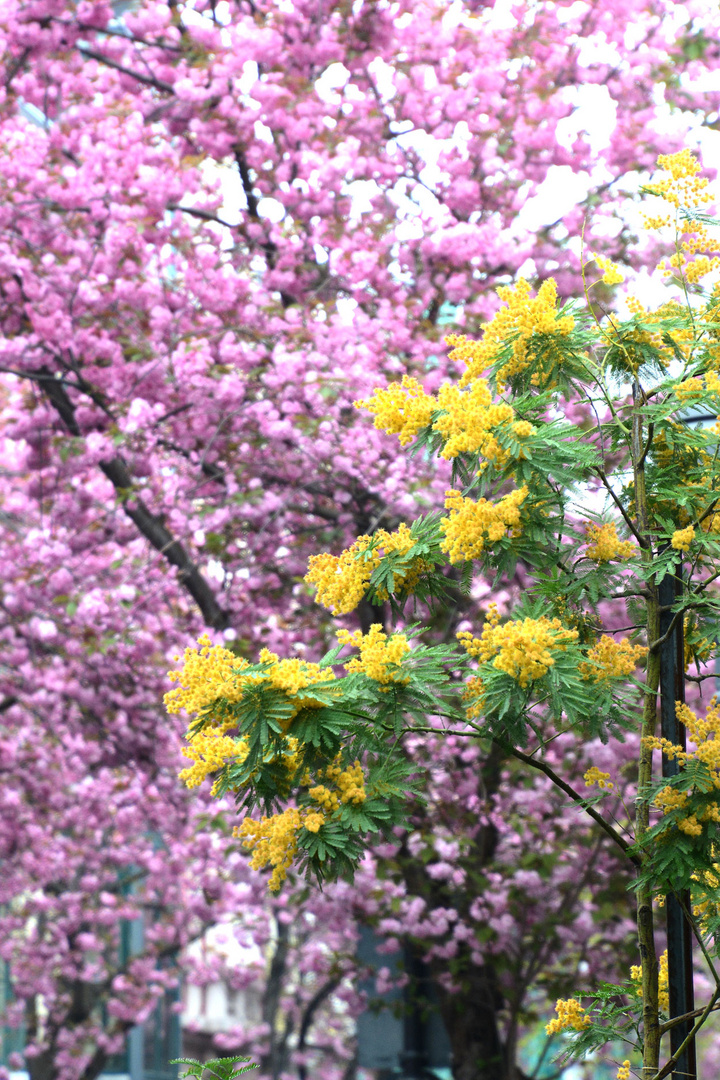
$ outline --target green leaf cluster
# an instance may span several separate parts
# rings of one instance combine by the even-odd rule
[[[188,1077],[192,1077],[196,1080],[200,1080],[206,1071],[215,1080],[234,1080],[241,1075],[259,1067],[257,1063],[243,1064],[238,1068],[238,1064],[250,1062],[251,1058],[236,1056],[209,1060],[205,1062],[190,1058],[172,1059],[169,1064],[187,1065],[186,1071],[180,1075],[183,1080]]]

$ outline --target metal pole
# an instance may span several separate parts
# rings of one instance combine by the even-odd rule
[[[668,964],[669,1018],[686,1014],[694,1009],[692,938],[691,926],[682,908],[690,912],[690,893],[686,891],[676,896],[671,894],[666,897]],[[662,736],[675,745],[686,746],[685,729],[677,718],[675,701],[684,702],[684,640],[682,619],[661,646],[661,670],[660,679]],[[659,585],[660,621],[660,637],[667,633],[673,617],[671,607],[682,594],[682,566],[678,561],[674,574],[668,573]],[[681,1055],[673,1071],[675,1080],[696,1080],[697,1073],[695,1040],[693,1040]],[[684,1021],[670,1030],[671,1055],[675,1053],[690,1032],[692,1021]],[[664,777],[675,776],[679,770],[679,763],[663,754],[662,773]]]

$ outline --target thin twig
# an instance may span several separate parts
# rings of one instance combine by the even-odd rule
[[[627,513],[621,502],[614,491],[602,469],[597,469],[596,471],[603,485],[611,496],[631,532],[635,537],[640,547],[648,549],[649,543],[637,530],[634,523]]]
[[[680,1023],[696,1018],[704,1013],[706,1007],[702,1007],[673,1018],[660,1026],[660,1032],[661,1036],[665,1034]],[[720,1008],[720,1004],[715,1004],[711,1011],[716,1011]]]
[[[673,633],[681,618],[684,618],[687,608],[692,605],[687,605],[675,613],[672,618],[667,631],[664,634],[649,645],[650,651],[654,651],[666,641]]]
[[[640,857],[631,851],[632,845],[625,840],[583,797],[564,781],[547,765],[503,743],[499,743],[503,749],[519,760],[543,773],[578,805],[582,807],[588,814],[616,843],[633,863],[638,867],[642,865]]]
[[[708,1016],[713,1009],[717,1000],[720,995],[720,989],[716,989],[707,1005],[694,1026],[676,1051],[660,1070],[652,1077],[652,1080],[661,1080],[675,1070],[673,1069],[684,1052],[694,1039],[698,1031],[700,1030]]]
[[[140,83],[171,94],[176,95],[173,85],[151,76],[147,76],[128,68],[106,56],[79,43],[76,48],[84,56],[104,64],[134,79]]]
[[[169,203],[166,208],[170,211],[179,211],[196,217],[205,221],[215,223],[228,228],[232,229],[237,227],[228,222],[209,211],[200,208],[184,206],[174,203]]]

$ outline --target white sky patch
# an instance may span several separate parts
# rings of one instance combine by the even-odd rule
[[[358,302],[351,298],[345,297],[338,297],[336,304],[338,319],[341,325],[351,326],[354,321],[354,313],[358,306]]]
[[[593,154],[597,154],[609,146],[616,123],[617,107],[606,86],[594,84],[566,88],[564,94],[565,100],[574,107],[573,113],[559,121],[557,127],[558,142],[567,148],[571,148],[578,135],[582,132],[590,144]]]
[[[210,559],[206,565],[206,572],[207,576],[216,581],[222,584],[226,579],[226,571],[222,564],[217,559]]]
[[[667,298],[664,287],[660,282],[656,273],[652,274],[649,269],[645,268],[635,275],[632,282],[632,294],[647,308],[656,308]],[[619,294],[617,306],[622,317],[629,317],[629,311],[624,294]]]
[[[453,0],[442,18],[443,27],[447,29],[455,29],[464,22],[464,12],[461,0]]]
[[[452,141],[458,149],[465,151],[465,156],[467,156],[469,146],[472,140],[472,135],[467,121],[462,120],[457,122],[454,129]]]
[[[375,86],[383,103],[386,103],[394,97],[396,92],[393,80],[393,68],[384,60],[378,56],[373,59],[368,65],[367,69],[374,81]]]
[[[285,216],[285,208],[280,201],[272,197],[262,197],[258,203],[258,212],[261,218],[265,218],[274,223],[279,223]]]
[[[619,515],[609,493],[602,487],[591,487],[587,484],[581,482],[573,489],[574,497],[569,501],[568,510],[570,515],[582,518],[601,516],[611,520],[619,520]],[[619,471],[614,471],[612,479],[615,486],[622,475]],[[630,474],[624,479],[631,479]]]
[[[220,24],[227,25],[230,23],[232,16],[230,6],[228,0],[218,0],[214,8],[215,17]]]
[[[247,202],[237,170],[226,165],[219,164],[214,161],[204,161],[201,166],[205,180],[219,184],[222,197],[222,206],[217,212],[218,216],[232,226],[239,224],[247,207]],[[182,205],[202,204],[205,200],[202,190],[194,196],[190,193],[186,193]],[[228,238],[232,241],[227,229],[219,228],[224,245]]]
[[[425,227],[419,218],[407,218],[399,223],[395,230],[395,235],[400,242],[405,242],[422,239],[425,231]]]
[[[700,157],[702,161],[720,168],[720,131],[714,128],[702,127],[696,134],[696,139],[699,147]]]
[[[570,22],[582,17],[588,11],[589,5],[587,0],[577,0],[565,8],[559,7],[555,10],[554,15],[558,22],[562,24]]]
[[[604,64],[615,65],[621,62],[621,57],[615,44],[609,43],[602,33],[598,33],[582,38],[574,34],[571,40],[578,45],[578,61],[581,66],[591,66],[597,64]]]
[[[53,122],[35,105],[20,98],[18,105],[19,111],[24,118],[36,126],[45,129],[49,129],[53,126]]]
[[[207,12],[197,12],[192,5],[192,0],[187,0],[182,9],[181,18],[183,24],[188,27],[197,26],[206,28],[210,25],[220,26],[220,40],[225,47],[229,47],[231,43],[231,37],[229,32],[226,28],[232,21],[229,4],[223,0],[215,6],[214,19],[209,18]],[[128,4],[128,8],[134,5]]]
[[[272,129],[261,120],[256,120],[254,126],[254,132],[257,139],[271,145],[274,143]]]
[[[546,177],[533,198],[526,201],[516,218],[516,224],[520,230],[535,231],[556,221],[562,215],[561,208],[578,203],[585,197],[591,186],[591,181],[587,172],[575,173],[570,166],[551,166]]]
[[[239,79],[237,79],[235,85],[241,94],[249,94],[259,77],[259,72],[257,62],[250,60],[246,60],[243,65],[243,72]]]
[[[345,87],[350,77],[350,72],[342,63],[336,62],[331,64],[315,82],[315,89],[320,100],[329,104],[337,104],[340,100],[339,90]]]
[[[372,211],[372,199],[376,197],[380,192],[380,188],[374,180],[355,180],[347,184],[345,189],[351,198],[351,212],[350,216],[352,220],[358,220],[362,214]]]

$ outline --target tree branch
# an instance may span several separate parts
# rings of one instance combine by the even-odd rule
[[[545,763],[537,760],[508,745],[500,743],[503,749],[527,765],[543,773],[589,815],[623,851],[635,866],[641,867],[641,859],[635,854],[631,852],[631,846],[612,825],[608,822],[577,792],[560,777]]]
[[[138,82],[170,94],[175,95],[174,86],[152,76],[145,75],[128,68],[106,56],[79,43],[76,48],[84,56],[104,64],[134,79]]]
[[[709,1014],[714,1008],[720,994],[720,989],[716,988],[706,1007],[702,1011],[691,1031],[672,1056],[665,1064],[652,1078],[652,1080],[661,1080],[675,1070],[674,1067],[687,1048],[695,1038],[697,1033],[703,1025]]]
[[[340,976],[328,980],[313,996],[308,1003],[303,1013],[298,1036],[298,1051],[302,1053],[305,1049],[307,1037],[317,1010],[322,1003],[340,984]],[[307,1080],[307,1067],[304,1063],[297,1066],[299,1080]]]
[[[223,629],[229,625],[228,615],[219,605],[213,591],[194,562],[190,558],[182,544],[165,526],[160,516],[153,514],[139,496],[133,495],[133,479],[124,461],[119,455],[108,461],[100,462],[100,468],[113,485],[118,495],[124,511],[141,533],[164,558],[179,571],[178,580],[196,602],[207,624],[216,629]],[[35,376],[47,398],[56,410],[69,433],[79,438],[82,434],[75,418],[75,409],[62,383],[52,372],[44,371]]]
[[[171,211],[180,211],[198,218],[202,220],[218,224],[230,229],[237,228],[210,211],[199,208],[184,206],[174,203],[169,203],[166,208]]]
[[[602,483],[610,495],[630,530],[642,549],[648,547],[648,542],[637,530],[634,524],[614,491],[602,469],[597,469],[596,472]]]

